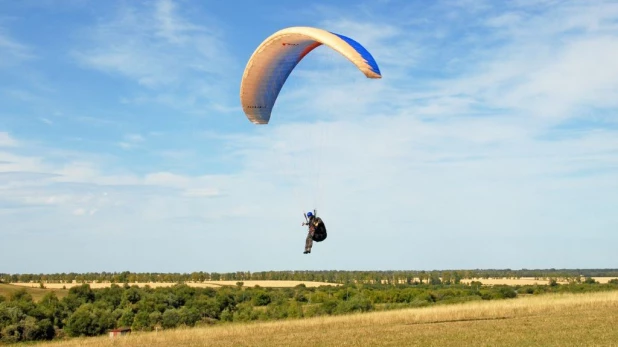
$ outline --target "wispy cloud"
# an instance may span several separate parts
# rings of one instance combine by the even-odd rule
[[[26,90],[16,88],[12,89],[4,88],[2,91],[2,93],[10,98],[21,101],[26,102],[36,102],[41,100],[40,98],[35,95],[31,92]]]
[[[189,43],[194,39],[193,34],[199,33],[206,34],[210,31],[206,27],[194,24],[182,18],[178,17],[177,12],[177,7],[173,1],[169,0],[161,0],[156,3],[154,17],[158,23],[156,35],[173,44],[184,44]]]
[[[13,147],[17,146],[17,141],[6,132],[0,132],[0,147]]]
[[[47,118],[43,117],[42,117],[37,118],[42,122],[48,125],[53,125],[53,121]]]
[[[376,83],[361,81],[350,68],[341,74],[339,64],[350,64],[343,59],[332,59],[328,66],[322,64],[323,71],[295,75],[301,86],[293,93],[288,91],[281,96],[282,103],[306,100],[307,90],[320,95],[301,107],[305,108],[315,104],[318,115],[333,109],[333,102],[338,102],[353,114],[382,112],[403,109],[418,116],[448,116],[457,114],[518,113],[520,117],[529,117],[537,121],[554,122],[580,116],[582,107],[612,108],[618,106],[618,65],[611,63],[618,58],[618,39],[615,34],[616,25],[612,20],[618,13],[618,5],[605,2],[579,3],[514,4],[505,8],[489,3],[475,7],[474,21],[466,15],[452,22],[410,22],[406,16],[373,17],[360,21],[351,13],[338,12],[334,7],[329,9],[335,19],[324,19],[319,24],[327,28],[349,34],[370,50],[384,71],[384,78]],[[438,2],[430,12],[443,13],[452,10],[454,6],[463,6],[470,10],[466,3],[457,2]],[[428,27],[444,32],[440,37],[434,37]],[[467,30],[464,35],[458,29],[465,23]],[[339,83],[332,83],[335,74]],[[367,112],[369,105],[377,105]],[[404,6],[402,12],[408,13]]]
[[[177,160],[190,160],[196,156],[196,155],[197,154],[192,151],[184,150],[165,150],[157,153],[158,156],[168,159]]]
[[[0,57],[3,57],[0,60],[0,68],[20,63],[20,62],[33,59],[35,57],[30,47],[24,44],[19,42],[13,38],[0,26]]]
[[[129,149],[133,148],[137,146],[141,143],[145,141],[145,139],[142,135],[138,134],[127,134],[123,137],[123,141],[119,142],[118,145],[125,149]]]
[[[215,20],[205,16],[198,25],[181,12],[175,3],[169,0],[159,0],[142,7],[129,5],[119,8],[117,15],[84,32],[84,44],[73,52],[73,56],[84,66],[125,77],[144,87],[143,92],[125,97],[122,101],[130,103],[160,103],[177,108],[187,109],[195,105],[206,105],[201,99],[211,99],[213,95],[220,95],[223,101],[222,80],[226,76],[223,67],[229,67],[235,63],[235,59],[229,52],[224,42],[223,31],[217,29]]]
[[[122,123],[120,121],[107,119],[100,117],[96,117],[85,115],[70,116],[68,115],[63,117],[80,123],[87,124],[91,126],[99,126],[116,127],[120,127]]]
[[[478,20],[492,29],[486,33],[487,39],[502,43],[489,50],[478,49],[483,40],[470,47],[477,61],[473,63],[464,58],[469,68],[462,71],[469,76],[458,81],[446,80],[443,85],[453,94],[474,95],[476,100],[485,106],[503,109],[519,110],[535,118],[549,117],[562,119],[577,116],[573,113],[581,106],[615,107],[617,98],[617,67],[611,62],[616,60],[618,52],[618,38],[611,31],[617,26],[610,21],[618,14],[618,7],[614,4],[563,3],[551,5],[548,9],[537,9],[538,12],[497,14],[490,14]]]

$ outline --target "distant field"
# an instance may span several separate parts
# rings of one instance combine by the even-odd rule
[[[472,281],[479,281],[485,285],[532,285],[536,284],[543,285],[547,285],[549,282],[549,280],[540,279],[536,279],[532,277],[522,277],[518,279],[516,278],[497,278],[481,279],[483,278],[461,280],[462,283],[469,283]],[[610,280],[617,277],[591,277],[600,283],[606,283]],[[567,284],[569,282],[562,280],[558,280],[557,283],[563,284]]]
[[[324,285],[337,286],[341,284],[333,283],[307,281],[247,280],[242,282],[244,287],[252,287],[256,285],[263,287],[277,287],[281,288],[288,287],[293,287],[303,283],[308,287],[316,287]],[[472,281],[479,281],[486,285],[535,285],[533,284],[546,285],[550,281],[543,279],[536,279],[532,277],[523,277],[521,279],[513,278],[465,279],[460,281],[463,283],[469,283]],[[215,281],[193,282],[184,282],[188,285],[194,287],[208,287],[235,286],[238,281],[233,280],[231,281]],[[147,285],[153,288],[174,286],[177,282],[160,282],[146,283],[142,282],[140,283],[130,283],[130,285],[136,285],[140,287]],[[81,285],[81,283],[45,283],[45,287],[51,289],[61,289],[64,287],[68,288]],[[89,283],[92,289],[110,287],[112,283]],[[34,288],[39,288],[39,283],[11,283],[12,285],[29,287]],[[592,277],[600,283],[606,283],[610,280],[617,277]],[[557,283],[565,284],[569,282],[558,280]]]
[[[272,281],[266,280],[262,281],[258,280],[249,280],[245,281],[241,281],[244,287],[252,287],[256,285],[263,287],[293,287],[303,283],[308,287],[316,287],[324,285],[336,286],[340,284],[322,282],[302,281]],[[188,286],[197,287],[210,287],[235,286],[238,281],[206,281],[204,282],[185,282]],[[167,287],[175,285],[175,282],[156,282],[154,283],[128,283],[131,285],[136,285],[140,287],[147,285],[153,288],[162,287]],[[80,286],[82,283],[45,283],[45,288],[56,289],[65,287],[68,289],[74,286]],[[92,289],[110,287],[112,283],[88,283]],[[32,287],[39,288],[39,283],[18,283],[11,283],[17,286]]]
[[[61,299],[68,294],[68,289],[41,289],[37,284],[32,287],[28,286],[27,291],[32,296],[34,301],[39,301],[43,296],[51,291],[55,292],[57,297]],[[17,285],[11,284],[4,284],[0,283],[0,294],[8,299],[12,293],[23,288]]]
[[[243,281],[243,287],[252,287],[257,285],[261,287],[282,288],[287,288],[294,287],[303,283],[308,287],[331,286],[339,286],[340,284],[335,283],[304,281],[269,281],[249,280]],[[468,279],[461,280],[462,283],[469,283],[472,281],[479,281],[485,285],[533,285],[535,284],[544,285],[550,282],[544,279],[536,279],[533,277],[522,277],[520,278],[490,278],[486,279],[482,278]],[[203,282],[184,282],[189,286],[202,288],[207,287],[218,288],[224,286],[235,286],[238,281],[205,281]],[[147,285],[154,288],[175,286],[176,282],[151,282],[153,283],[142,282],[138,283],[128,283],[131,285],[136,285],[142,287]],[[45,283],[45,288],[57,290],[66,287],[66,289],[81,285],[81,283]],[[31,283],[15,282],[10,285],[34,288],[39,288],[39,283]],[[111,287],[111,283],[88,283],[92,289]],[[593,277],[598,283],[607,283],[608,281],[618,277]],[[565,284],[569,282],[558,280],[558,283]],[[2,294],[2,289],[0,289],[0,294]]]
[[[270,346],[401,346],[409,345],[430,346],[593,346],[618,346],[618,291],[581,294],[553,294],[498,301],[478,301],[461,304],[330,317],[322,317],[299,320],[242,324],[238,323],[218,326],[132,334],[128,336],[112,339],[106,336],[91,338],[84,338],[40,344],[40,346],[89,346],[93,347],[114,346]]]

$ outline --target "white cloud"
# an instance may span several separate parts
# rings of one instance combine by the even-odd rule
[[[90,209],[90,210],[82,208],[78,208],[73,211],[73,213],[74,215],[79,216],[90,216],[94,215],[97,211],[97,209]]]
[[[167,172],[161,172],[157,173],[148,174],[145,178],[145,183],[148,184],[160,185],[164,186],[175,187],[179,188],[186,187],[190,182],[189,178],[179,175]]]
[[[487,25],[491,27],[501,28],[508,27],[510,28],[520,24],[523,19],[523,14],[515,12],[507,12],[494,17],[490,17],[486,22]]]
[[[6,132],[0,132],[0,147],[13,147],[17,146],[17,141],[13,138]]]
[[[20,63],[23,61],[29,60],[35,58],[30,47],[17,41],[8,35],[4,29],[0,26],[0,57],[3,57],[0,60],[0,68],[9,66]]]
[[[131,149],[136,147],[141,143],[145,141],[145,139],[142,135],[138,134],[127,134],[123,136],[123,141],[119,142],[118,145],[123,148],[126,149]]]
[[[138,134],[128,134],[124,136],[127,141],[136,142],[142,142],[144,141],[144,137],[142,135]]]
[[[205,27],[193,24],[182,18],[178,17],[177,12],[177,7],[172,0],[161,0],[156,3],[154,17],[158,23],[156,35],[161,37],[170,42],[176,44],[180,44],[187,43],[193,40],[192,33],[208,32],[207,28]]]
[[[226,93],[233,84],[225,85],[230,70],[236,66],[235,57],[231,55],[225,44],[223,30],[218,29],[217,21],[206,14],[201,14],[199,23],[191,19],[189,14],[185,14],[174,2],[167,0],[159,0],[142,7],[124,6],[120,8],[116,17],[107,20],[85,32],[82,47],[74,51],[74,57],[84,66],[125,77],[144,87],[141,92],[122,97],[122,102],[135,104],[158,103],[181,109],[186,109],[201,113],[212,99],[227,100]]]
[[[158,153],[156,154],[162,157],[167,159],[178,160],[191,160],[191,158],[195,156],[195,153],[191,151],[175,150],[165,150]]]
[[[26,102],[33,102],[40,101],[40,98],[35,95],[31,92],[26,90],[14,88],[15,89],[6,89],[2,90],[3,94],[4,94],[10,98],[21,101]]]
[[[53,125],[53,121],[47,118],[43,117],[42,117],[37,118],[42,122],[48,125]]]
[[[617,87],[618,68],[612,62],[618,60],[618,37],[605,30],[615,25],[602,23],[618,14],[618,6],[610,5],[602,8],[582,4],[578,6],[566,4],[548,13],[520,18],[518,22],[504,24],[505,33],[497,33],[504,39],[508,39],[509,43],[486,53],[488,58],[481,64],[475,64],[475,74],[454,84],[448,81],[451,92],[473,94],[486,105],[503,108],[520,109],[535,117],[571,118],[578,107],[593,105],[597,107],[616,107],[618,98]],[[495,24],[495,17],[489,20],[490,25]]]
[[[374,57],[378,61],[378,65],[385,65],[386,70],[382,71],[384,75],[391,79],[396,79],[398,75],[404,71],[396,69],[403,66],[408,68],[415,65],[415,63],[421,53],[421,48],[413,38],[418,36],[402,27],[391,24],[377,24],[369,21],[365,22],[360,22],[348,19],[342,19],[340,20],[324,20],[318,25],[331,31],[348,36],[362,44]],[[341,64],[349,65],[350,63],[344,59],[339,58]]]
[[[220,192],[216,189],[210,188],[199,188],[197,189],[186,189],[183,195],[185,196],[194,197],[211,197],[218,196]]]

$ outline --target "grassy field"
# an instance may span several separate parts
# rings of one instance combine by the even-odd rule
[[[243,287],[252,287],[256,285],[263,287],[282,287],[294,287],[300,284],[304,284],[308,287],[316,287],[324,285],[337,286],[341,284],[321,282],[305,281],[280,281],[258,280],[248,280],[243,282]],[[205,281],[203,282],[185,282],[188,286],[197,287],[212,287],[217,288],[223,286],[235,286],[238,281]],[[75,286],[80,286],[82,283],[44,283],[45,287],[51,289],[60,289],[64,287],[68,289]],[[147,285],[153,288],[174,286],[176,282],[155,282],[153,283],[128,283],[131,285],[136,285],[140,287]],[[24,283],[16,282],[11,285],[20,286],[31,288],[39,288],[39,283]],[[110,287],[112,283],[89,283],[90,287],[94,289]],[[118,285],[123,285],[122,283]]]
[[[469,283],[472,281],[479,281],[485,285],[512,285],[510,286],[519,285],[535,285],[533,284],[545,285],[549,284],[549,280],[543,279],[536,279],[532,277],[522,277],[520,278],[491,278],[485,279],[481,278],[477,279],[464,279],[460,281],[463,283]],[[591,277],[596,281],[600,283],[608,283],[608,281],[617,278],[615,277]],[[562,280],[557,280],[557,283],[562,284],[568,284],[568,281]],[[582,281],[584,280],[582,277]]]
[[[113,339],[106,336],[93,338],[83,338],[39,344],[41,346],[182,346],[379,346],[602,346],[618,346],[618,291],[581,294],[555,294],[496,301],[478,301],[463,304],[361,314],[287,321],[221,325],[209,327],[142,333],[135,332],[131,335]]]
[[[61,299],[61,298],[65,297],[68,293],[68,289],[64,290],[65,289],[43,289],[39,288],[38,284],[33,287],[27,287],[26,289],[28,293],[32,295],[34,301],[38,301],[46,294],[51,291],[55,292],[57,297]],[[4,284],[0,283],[0,295],[5,297],[8,299],[12,293],[22,288],[22,286],[11,284]]]
[[[256,285],[263,287],[271,287],[276,288],[293,287],[303,283],[308,287],[329,286],[338,286],[341,284],[323,282],[305,281],[269,280],[247,280],[243,281],[243,287],[252,287]],[[521,278],[500,278],[478,279],[464,279],[460,281],[467,284],[473,281],[479,281],[486,285],[532,285],[536,284],[543,285],[547,285],[550,280],[541,279],[537,279],[530,277],[523,277]],[[215,288],[223,286],[235,286],[238,281],[225,281],[184,282],[188,285],[194,287],[211,287]],[[174,286],[177,282],[152,282],[150,283],[130,283],[130,285],[136,285],[140,287],[147,285],[153,288]],[[65,287],[68,289],[75,286],[80,286],[82,283],[45,283],[45,287],[49,289],[61,289]],[[39,283],[24,283],[16,282],[11,285],[33,288],[39,288]],[[111,283],[89,283],[91,288],[96,289],[110,287]],[[598,283],[606,283],[610,280],[617,277],[593,277]],[[569,282],[562,280],[556,281],[561,284],[566,284]]]

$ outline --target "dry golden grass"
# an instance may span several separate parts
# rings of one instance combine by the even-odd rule
[[[245,287],[252,287],[256,285],[263,287],[294,287],[300,284],[305,284],[306,287],[333,286],[338,286],[341,284],[334,283],[311,281],[297,281],[275,280],[245,280],[243,285]],[[212,281],[208,282],[203,282],[205,283],[217,285],[236,285],[237,281]]]
[[[479,281],[486,285],[535,285],[533,284],[545,285],[549,284],[549,279],[540,278],[536,279],[533,277],[521,277],[519,278],[490,278],[486,279],[482,278],[464,279],[461,280],[462,283],[469,283],[472,281]],[[606,283],[610,280],[614,279],[618,279],[618,277],[591,277],[601,284]],[[557,283],[562,284],[567,284],[570,282],[562,278],[557,278]],[[398,283],[402,284],[406,283],[404,279],[400,279]],[[382,280],[383,285],[389,282],[386,280]],[[586,278],[580,277],[582,283]],[[419,278],[412,279],[420,282]],[[423,280],[425,284],[427,280]]]
[[[472,279],[465,279],[460,281],[463,283],[469,283],[472,281],[479,281],[486,285],[535,285],[533,284],[545,285],[549,284],[549,280],[545,279],[536,279],[533,277],[523,277],[519,278],[492,278],[484,279],[480,278]],[[609,280],[617,278],[615,277],[593,277],[593,279],[600,283],[608,283]],[[564,284],[568,284],[568,281],[562,280],[557,280],[557,283]],[[584,280],[582,277],[582,282]]]
[[[62,298],[68,295],[68,290],[60,289],[55,289],[51,290],[47,289],[41,289],[38,284],[34,285],[33,283],[33,287],[26,288],[27,292],[32,296],[34,301],[38,301],[43,298],[43,296],[51,291],[55,292],[58,298]],[[4,296],[8,299],[12,293],[22,288],[23,287],[11,284],[0,284],[0,295]]]
[[[316,287],[324,285],[338,286],[339,284],[322,282],[304,281],[282,281],[260,280],[249,280],[245,281],[241,281],[244,287],[252,287],[256,285],[263,287],[293,287],[303,283],[308,287]],[[238,281],[206,281],[204,282],[185,282],[188,286],[197,287],[210,287],[235,286]],[[129,283],[129,285],[135,285],[142,287],[147,285],[153,288],[175,286],[176,282],[152,282],[150,283]],[[60,289],[64,287],[69,288],[82,285],[82,283],[44,283],[45,287],[51,289]],[[32,283],[16,282],[11,285],[33,288],[39,288],[39,283]],[[112,283],[88,283],[92,289],[97,289],[110,287]]]
[[[45,287],[51,289],[56,289],[65,287],[69,289],[72,287],[81,286],[83,283],[44,283]],[[159,282],[152,283],[128,283],[131,285],[136,285],[142,287],[147,285],[153,288],[165,287],[169,287],[174,285],[177,283]],[[90,287],[93,289],[100,289],[110,287],[112,283],[95,283],[89,282]],[[16,286],[30,287],[34,288],[40,285],[37,283],[25,283],[17,282],[12,284]],[[220,285],[196,283],[195,284],[187,283],[189,285],[197,287],[220,287]],[[118,285],[122,286],[124,284],[120,283]]]
[[[342,284],[322,282],[308,281],[265,280],[248,280],[242,281],[244,287],[252,287],[256,285],[263,287],[277,287],[282,288],[289,287],[293,287],[303,283],[308,287],[316,287],[325,285],[338,286]],[[479,281],[486,285],[535,285],[533,284],[545,285],[549,283],[549,280],[543,279],[536,279],[532,277],[523,277],[518,279],[514,278],[464,279],[460,281],[463,283],[469,283],[472,281]],[[234,280],[227,281],[184,282],[188,285],[194,287],[210,287],[235,286],[238,281]],[[138,282],[129,284],[141,287],[148,285],[153,288],[174,286],[176,282]],[[72,283],[45,283],[45,287],[49,289],[61,289],[65,287],[68,289],[75,286],[80,286],[81,283],[74,282]],[[17,282],[12,285],[34,288],[39,288],[39,283],[23,282]],[[110,287],[112,283],[101,283],[89,282],[91,288],[96,289]],[[600,283],[606,283],[610,280],[617,277],[592,277]],[[569,282],[562,280],[556,281],[562,284],[566,284]]]
[[[270,346],[491,346],[618,346],[618,291],[583,294],[555,294],[522,298],[510,300],[470,302],[462,304],[331,317],[325,317],[288,321],[221,325],[210,327],[142,333],[112,339],[108,337],[84,338],[40,344],[42,346],[89,346],[93,347],[112,346]]]
[[[485,285],[535,285],[533,284],[545,285],[549,284],[549,280],[541,279],[536,279],[532,277],[528,278],[523,277],[518,279],[516,278],[492,278],[484,279],[480,278],[474,279],[465,279],[460,281],[467,284],[473,281],[479,281]],[[558,281],[561,283],[563,281]]]

